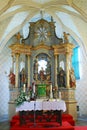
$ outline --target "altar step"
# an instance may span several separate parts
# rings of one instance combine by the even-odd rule
[[[75,121],[74,121],[72,116],[69,114],[62,114],[62,122],[65,122],[66,121],[73,126],[75,126]],[[11,118],[13,119],[10,121],[10,126],[14,126],[17,121],[18,123],[20,119],[19,115],[15,115]],[[46,121],[42,120],[41,122],[39,118],[39,122],[46,123]],[[28,118],[28,120],[29,120],[29,119]],[[52,118],[52,120],[53,120],[53,119]],[[38,124],[38,121],[37,122]],[[29,121],[29,123],[30,123],[30,122]],[[32,122],[31,121],[31,123],[32,123]]]
[[[9,129],[12,130],[48,130],[46,129],[51,130],[74,130],[74,126],[73,126],[67,122],[65,120],[64,122],[63,120],[62,125],[61,127],[60,124],[56,122],[43,123],[39,123],[33,124],[35,123],[30,123],[22,125],[21,126],[19,122],[14,123],[16,124]]]

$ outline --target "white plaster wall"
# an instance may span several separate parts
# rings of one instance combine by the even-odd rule
[[[8,50],[8,46],[5,46],[3,50],[2,51],[1,53],[0,51],[0,117],[1,117],[8,114],[8,108],[9,94],[9,81],[8,76],[11,65],[11,52],[9,48]]]
[[[86,26],[87,28],[87,22],[85,22],[82,20],[79,21],[79,18],[74,16],[72,16],[73,22],[74,22],[76,27],[77,27],[79,33],[78,37],[79,36],[80,41],[77,43],[82,42],[86,44],[84,44],[86,51],[87,49],[87,31]]]
[[[80,47],[80,80],[78,80],[76,81],[77,85],[76,90],[76,96],[77,104],[79,107],[79,113],[80,117],[82,115],[87,115],[87,58],[86,60],[82,52],[82,50]]]

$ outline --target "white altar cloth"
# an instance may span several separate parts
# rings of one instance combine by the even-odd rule
[[[16,107],[16,112],[21,111],[27,111],[30,110],[28,111],[35,110],[62,110],[64,113],[66,110],[66,106],[65,101],[61,100],[57,101],[36,101],[38,100],[35,101],[25,102],[20,105],[21,106]]]

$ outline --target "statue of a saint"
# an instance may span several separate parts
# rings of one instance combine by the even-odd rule
[[[63,31],[64,37],[64,43],[68,43],[69,41],[68,36],[71,34],[64,32]]]
[[[26,75],[25,70],[23,67],[20,73],[20,87],[24,87],[22,86],[27,83],[27,79]]]
[[[70,87],[72,88],[76,88],[76,81],[74,73],[74,69],[72,68],[71,67],[70,74]]]
[[[10,70],[10,74],[8,76],[10,81],[10,85],[13,86],[15,85],[15,74],[11,71],[13,70]]]
[[[33,67],[34,71],[34,80],[37,80],[38,78],[38,59],[36,58],[34,62],[34,69]]]
[[[40,74],[40,80],[43,81],[45,80],[45,76],[43,67],[41,67]]]
[[[61,67],[58,75],[58,86],[61,87],[65,87],[65,72]]]
[[[23,37],[22,34],[21,36],[19,31],[15,36],[17,40],[17,42],[21,43],[20,42],[20,41]]]
[[[49,81],[51,80],[51,65],[49,61],[48,60],[46,71],[46,80]]]

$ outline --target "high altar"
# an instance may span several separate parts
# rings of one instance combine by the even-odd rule
[[[31,22],[30,25],[29,30],[30,30],[29,34],[26,39],[21,38],[20,33],[16,34],[17,42],[11,45],[10,48],[12,52],[12,67],[11,71],[9,75],[10,80],[9,87],[10,94],[9,109],[10,119],[15,113],[15,103],[14,101],[17,97],[20,91],[20,89],[22,89],[26,92],[28,92],[31,88],[33,92],[34,93],[30,95],[33,97],[35,93],[36,100],[37,99],[55,99],[60,98],[64,100],[66,104],[67,108],[66,113],[67,113],[71,114],[74,118],[76,121],[77,115],[76,105],[75,94],[75,89],[76,87],[74,73],[71,63],[72,49],[73,51],[74,45],[70,43],[69,44],[68,36],[70,35],[64,32],[64,38],[58,38],[55,33],[55,23],[52,21],[49,22],[43,19],[41,19],[35,22]]]

